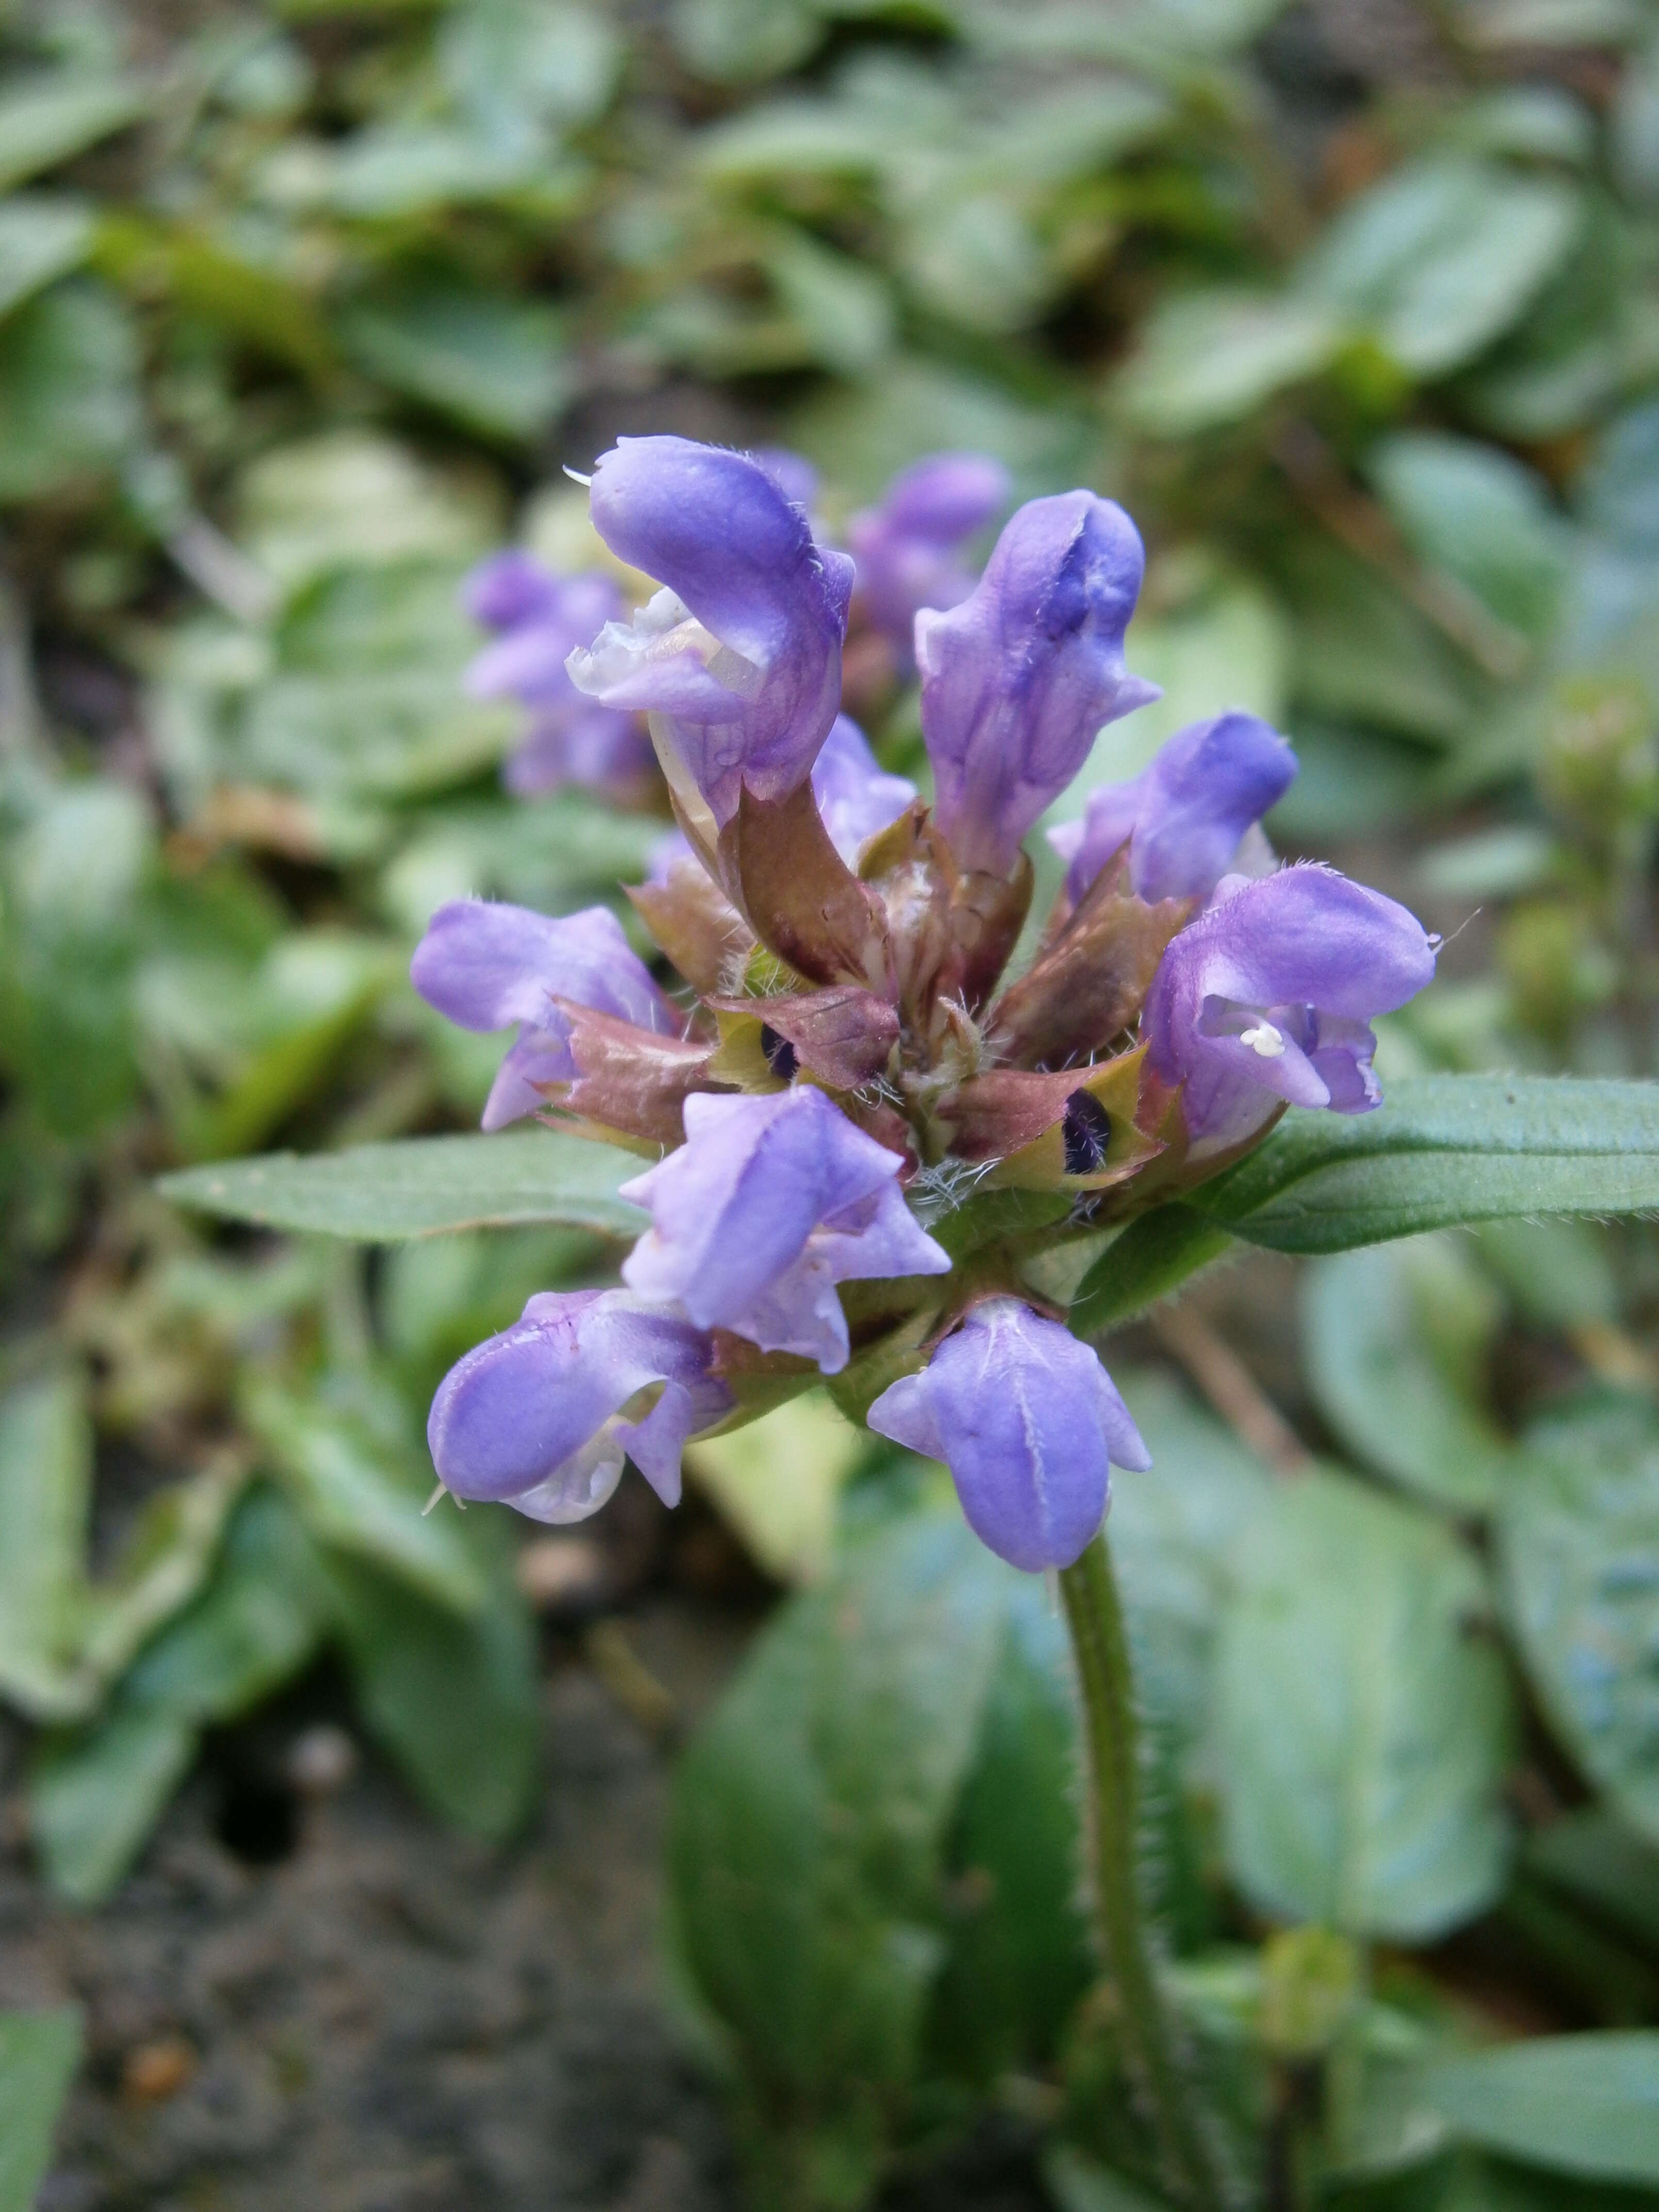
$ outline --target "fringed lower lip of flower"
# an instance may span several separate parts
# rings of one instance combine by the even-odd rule
[[[1370,1018],[1401,1006],[1433,975],[1431,942],[1395,902],[1315,866],[1276,870],[1258,823],[1295,772],[1284,739],[1251,715],[1230,714],[1179,732],[1133,782],[1098,792],[1063,846],[1069,875],[1027,972],[1006,979],[1033,879],[1019,841],[1080,765],[1100,724],[1150,695],[1122,666],[1142,556],[1129,518],[1086,491],[1029,504],[1006,526],[981,584],[950,610],[917,617],[923,722],[939,795],[930,810],[835,713],[847,583],[764,462],[659,438],[624,442],[594,476],[595,519],[614,548],[677,595],[577,659],[582,683],[658,716],[675,763],[685,836],[631,895],[636,913],[689,989],[664,990],[604,908],[557,921],[471,900],[440,909],[413,963],[416,988],[471,1029],[519,1027],[484,1115],[489,1127],[532,1110],[660,1158],[623,1188],[650,1218],[612,1291],[549,1295],[459,1364],[438,1393],[430,1434],[441,1476],[459,1496],[504,1498],[541,1517],[580,1518],[610,1495],[626,1454],[668,1498],[686,1437],[743,1419],[824,1374],[840,1402],[881,1433],[949,1463],[971,1525],[1003,1557],[1028,1570],[1075,1561],[1106,1510],[1110,1467],[1144,1468],[1146,1450],[1105,1370],[1035,1292],[1033,1264],[1060,1239],[1110,1230],[1225,1165],[1290,1104],[1357,1113],[1377,1102]]]

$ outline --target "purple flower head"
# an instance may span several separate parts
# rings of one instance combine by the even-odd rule
[[[835,1285],[850,1279],[949,1272],[949,1257],[917,1224],[898,1188],[901,1159],[855,1127],[822,1091],[800,1084],[778,1094],[730,1097],[695,1093],[684,1101],[685,1146],[623,1188],[623,1194],[650,1210],[653,1224],[623,1266],[624,1280],[645,1298],[676,1301],[700,1328],[725,1327],[767,1351],[787,1351],[817,1360],[824,1372],[839,1371],[848,1358],[848,1337]]]
[[[1185,728],[1170,738],[1139,776],[1091,793],[1085,820],[1050,830],[1048,842],[1069,864],[1066,890],[1074,904],[1080,902],[1103,866],[1127,842],[1131,889],[1145,901],[1207,896],[1226,872],[1247,833],[1281,798],[1298,771],[1289,744],[1263,720],[1237,711]]]
[[[1278,1102],[1358,1114],[1379,1103],[1370,1018],[1402,1006],[1433,978],[1434,946],[1415,919],[1399,903],[1322,867],[1299,865],[1262,878],[1224,878],[1212,903],[1170,941],[1153,980],[1142,1020],[1152,1065],[1164,1082],[1182,1085],[1185,1123],[1199,1158],[1244,1140],[1268,1118]]]
[[[1028,1572],[1068,1565],[1079,1557],[1101,1524],[1109,1502],[1110,1463],[1138,1472],[1151,1467],[1151,1458],[1123,1401],[1095,1353],[1061,1325],[1037,1315],[1018,1299],[1000,1297],[972,1307],[962,1325],[937,1348],[927,1370],[891,1384],[872,1404],[866,1418],[871,1429],[949,1467],[969,1523],[991,1551]]]
[[[967,599],[947,613],[923,611],[915,619],[916,657],[922,678],[921,720],[937,784],[936,817],[963,868],[1006,874],[1029,829],[1079,769],[1101,726],[1158,696],[1156,688],[1125,673],[1122,640],[1139,592],[1144,562],[1140,539],[1127,515],[1117,505],[1083,490],[1027,502],[1004,527],[981,582]]]
[[[588,643],[605,623],[621,617],[624,603],[616,580],[599,570],[559,578],[520,551],[496,555],[473,572],[464,592],[465,603],[476,621],[500,634],[471,664],[466,687],[475,697],[512,697],[530,710],[529,730],[503,772],[507,787],[518,796],[531,796],[574,784],[603,790],[636,782],[651,765],[651,749],[635,718],[586,699],[572,683],[564,665],[572,651]]]
[[[844,715],[838,715],[812,768],[812,789],[830,839],[843,860],[852,867],[863,844],[903,813],[916,798],[915,787],[905,779],[883,772],[857,724]]]
[[[905,668],[912,663],[914,618],[921,609],[950,610],[969,596],[975,579],[959,557],[962,546],[1005,504],[1010,488],[1008,471],[994,458],[970,453],[946,453],[928,457],[900,473],[890,483],[879,504],[848,518],[848,539],[857,565],[859,593],[871,623],[890,639]]]
[[[678,1030],[674,1012],[629,944],[614,914],[599,906],[555,920],[514,905],[470,899],[448,902],[434,913],[411,962],[411,979],[418,993],[440,1012],[470,1030],[488,1031],[518,1023],[520,1035],[504,1059],[484,1110],[482,1127],[493,1131],[544,1103],[537,1085],[574,1080],[578,1072],[569,1049],[569,1021],[553,1000],[565,999],[665,1036]]]
[[[520,1322],[470,1351],[446,1376],[433,1401],[427,1432],[433,1459],[444,1486],[462,1499],[504,1500],[535,1520],[557,1523],[578,1521],[597,1510],[615,1490],[625,1456],[630,1456],[667,1505],[679,1502],[681,1450],[688,1436],[718,1423],[732,1407],[731,1393],[711,1374],[711,1340],[680,1315],[653,1307],[621,1290],[588,1291],[532,1296]],[[633,1420],[623,1419],[623,1408],[657,1385],[660,1395]]]
[[[665,584],[629,625],[610,622],[587,651],[573,653],[568,668],[578,688],[611,708],[650,712],[669,779],[683,805],[711,812],[718,827],[732,818],[744,785],[760,799],[781,799],[804,782],[836,714],[852,562],[815,544],[809,520],[755,459],[673,436],[624,439],[597,464],[590,494],[594,526],[618,556]]]

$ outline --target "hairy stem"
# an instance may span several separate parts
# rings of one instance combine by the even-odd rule
[[[1218,2151],[1218,2131],[1184,2064],[1181,2033],[1161,1979],[1139,1881],[1139,1772],[1132,1674],[1120,1602],[1103,1532],[1059,1578],[1082,1695],[1087,1764],[1088,1839],[1097,1922],[1106,1967],[1118,1998],[1118,2028],[1132,2081],[1156,2136],[1166,2188],[1190,2212],[1224,2212],[1228,2201]]]

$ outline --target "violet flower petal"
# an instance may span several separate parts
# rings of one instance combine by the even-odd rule
[[[902,815],[915,799],[917,788],[905,778],[884,773],[857,724],[843,714],[837,716],[811,770],[812,788],[827,830],[841,857],[852,867],[864,842]]]
[[[568,670],[578,688],[608,706],[651,712],[675,761],[720,827],[735,813],[743,787],[766,800],[785,797],[805,779],[839,707],[842,644],[854,571],[850,560],[815,544],[807,515],[781,491],[765,467],[750,457],[672,436],[624,439],[597,464],[590,495],[595,527],[617,556],[667,586],[629,625],[610,623],[587,651],[573,653]]]
[[[614,1489],[624,1453],[630,1453],[668,1504],[678,1500],[678,1453],[686,1436],[721,1419],[732,1401],[711,1372],[711,1341],[682,1317],[613,1290],[542,1294],[531,1298],[520,1322],[473,1349],[447,1375],[434,1400],[427,1432],[434,1462],[444,1486],[461,1498],[504,1500],[540,1520],[568,1522],[595,1511]],[[664,1387],[656,1406],[637,1424],[618,1418],[631,1399],[657,1383]]]
[[[915,617],[923,607],[945,611],[958,605],[973,589],[975,577],[960,558],[960,548],[1006,503],[1010,486],[1008,473],[1000,461],[973,453],[945,453],[926,458],[892,479],[878,506],[851,515],[846,534],[857,566],[859,598],[871,623],[890,639],[907,669],[913,659]]]
[[[623,1279],[643,1297],[678,1300],[699,1327],[726,1327],[771,1350],[801,1347],[832,1371],[848,1357],[844,1325],[826,1297],[834,1284],[859,1275],[949,1272],[949,1257],[915,1222],[896,1186],[902,1162],[853,1124],[823,1092],[805,1084],[777,1094],[738,1097],[694,1094],[684,1103],[685,1146],[623,1188],[623,1194],[649,1210],[653,1223],[623,1265]]]
[[[678,1025],[674,1012],[629,945],[616,916],[602,906],[554,919],[509,904],[475,900],[449,902],[434,914],[411,962],[411,981],[423,999],[459,1025],[481,1032],[520,1024],[520,1036],[501,1065],[482,1125],[493,1131],[544,1103],[535,1084],[571,1080],[577,1072],[568,1051],[568,1022],[553,1000],[564,998],[661,1034],[674,1034]]]
[[[1016,1567],[1030,1571],[1068,1565],[1079,1557],[1101,1524],[1109,1498],[1109,1465],[1145,1470],[1151,1459],[1127,1407],[1095,1354],[1059,1323],[1038,1316],[1018,1299],[1004,1297],[979,1304],[936,1350],[927,1370],[890,1385],[872,1404],[866,1419],[872,1431],[949,1465],[968,1522],[989,1548]]]
[[[1248,832],[1282,797],[1298,772],[1295,756],[1284,738],[1258,717],[1236,711],[1183,728],[1164,744],[1140,776],[1092,792],[1084,821],[1049,832],[1049,842],[1070,862],[1066,889],[1073,903],[1079,902],[1103,867],[1128,842],[1131,889],[1146,901],[1208,896],[1229,868]]]
[[[922,611],[915,619],[916,658],[922,676],[921,720],[937,784],[936,818],[963,867],[1004,874],[1011,868],[1025,833],[1081,767],[1101,726],[1158,696],[1157,689],[1125,672],[1122,640],[1139,590],[1144,559],[1139,534],[1123,509],[1085,490],[1027,502],[1004,527],[981,580],[969,599],[949,612]]]
[[[1241,1142],[1263,1124],[1279,1100],[1344,1112],[1365,1111],[1381,1097],[1371,1068],[1371,1018],[1401,1006],[1433,978],[1436,947],[1413,915],[1397,902],[1323,868],[1300,865],[1262,878],[1224,878],[1211,906],[1171,940],[1154,978],[1142,1019],[1152,1064],[1164,1082],[1182,1085],[1182,1110],[1196,1157]]]

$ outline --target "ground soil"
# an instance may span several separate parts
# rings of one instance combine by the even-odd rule
[[[40,2212],[737,2212],[742,2200],[719,2103],[676,2047],[661,2005],[655,1936],[661,1834],[673,1740],[626,1705],[583,1658],[580,1637],[553,1636],[545,1683],[547,1789],[535,1832],[509,1850],[492,1851],[440,1828],[369,1754],[337,1793],[306,1806],[283,1856],[257,1865],[224,1843],[227,1820],[245,1851],[259,1831],[226,1790],[239,1746],[221,1746],[175,1802],[132,1877],[104,1910],[76,1914],[52,1901],[33,1875],[15,1819],[0,1864],[0,2007],[77,2001],[86,2014],[88,2057],[59,2130],[59,2159],[40,2198]],[[635,1656],[672,1692],[680,1725],[694,1722],[737,1661],[756,1609],[659,1595],[634,1607],[622,1625]],[[889,2195],[890,2212],[1035,2212],[1042,2203],[1022,2143],[990,2136]],[[314,1723],[330,1686],[315,1683],[252,1724],[265,1741]]]

